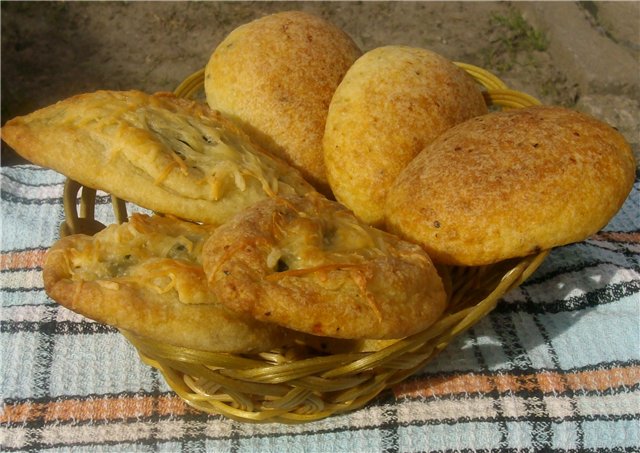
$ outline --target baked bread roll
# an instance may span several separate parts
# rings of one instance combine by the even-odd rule
[[[384,221],[384,204],[388,189],[402,169],[430,142],[447,129],[474,116],[487,113],[487,107],[479,86],[467,73],[442,56],[425,49],[400,46],[386,46],[367,52],[353,64],[338,87],[330,104],[323,143],[328,180],[336,199],[346,205],[361,219],[370,224],[381,225]]]
[[[421,248],[363,223],[341,205],[316,195],[305,197],[295,196],[269,199],[252,206],[215,231],[205,245],[203,252],[203,264],[211,289],[222,303],[238,313],[312,335],[351,339],[371,339],[400,338],[424,329],[438,319],[447,304],[443,284],[431,261]]]
[[[9,120],[2,129],[2,139],[30,162],[55,170],[89,187],[100,189],[149,209],[191,220],[217,224],[224,222],[238,211],[265,197],[277,194],[303,193],[313,190],[293,168],[259,150],[240,129],[217,113],[200,104],[165,93],[150,95],[137,91],[100,91],[73,97],[25,116]]]
[[[262,146],[300,170],[305,178],[325,194],[329,193],[322,151],[322,140],[329,103],[337,86],[349,67],[361,53],[349,36],[337,27],[318,17],[298,11],[289,11],[266,16],[236,28],[215,49],[205,69],[205,91],[208,104],[237,120]]]
[[[54,244],[47,254],[44,267],[44,283],[47,294],[62,305],[91,319],[164,343],[215,352],[247,352],[268,350],[287,341],[287,331],[276,326],[241,317],[220,304],[208,289],[201,263],[202,244],[215,228],[179,220],[175,218],[134,214],[128,223],[112,225],[94,236],[78,235],[67,236]]]
[[[386,207],[386,221],[390,230],[423,246],[434,260],[441,263],[472,266],[493,263],[582,240],[603,228],[619,209],[630,191],[635,177],[635,165],[630,146],[616,130],[592,117],[561,107],[539,106],[493,113],[472,119],[445,132],[421,152],[401,173],[389,191]]]

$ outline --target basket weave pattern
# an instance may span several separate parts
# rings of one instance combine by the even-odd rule
[[[438,321],[427,329],[412,336],[392,342],[379,350],[370,352],[319,353],[314,349],[302,344],[269,352],[249,355],[207,352],[163,344],[122,331],[123,335],[136,347],[142,360],[162,373],[169,386],[187,403],[199,410],[247,422],[266,422],[301,423],[321,419],[333,414],[359,409],[383,391],[418,371],[457,336],[472,326],[492,311],[503,295],[523,282],[537,269],[549,252],[544,251],[538,254],[482,267],[440,267],[439,271],[444,280],[449,298],[447,310]],[[61,225],[61,236],[74,233],[93,234],[105,226],[94,219],[95,191],[67,179],[64,196],[66,221]],[[533,97],[507,88],[503,82],[483,69],[463,63],[456,63],[484,86],[486,104],[495,108],[519,108],[540,103]],[[190,98],[203,88],[204,71],[200,70],[185,80],[176,90],[177,95]],[[112,196],[117,222],[126,221],[127,215],[125,203]],[[76,208],[80,192],[80,213]]]

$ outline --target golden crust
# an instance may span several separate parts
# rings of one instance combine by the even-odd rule
[[[478,84],[461,69],[445,58],[429,50],[402,46],[386,46],[367,52],[354,63],[337,89],[330,105],[323,142],[324,155],[328,179],[336,198],[363,220],[374,225],[381,225],[384,220],[384,203],[388,189],[402,169],[429,143],[447,129],[472,117],[487,113],[487,107]]]
[[[203,252],[203,265],[212,290],[225,305],[240,313],[313,335],[352,339],[369,338],[375,339],[404,337],[427,327],[440,316],[446,306],[446,297],[442,282],[428,256],[418,247],[358,221],[353,214],[339,204],[317,196],[266,199],[246,210],[215,231],[206,243]]]
[[[337,86],[349,67],[361,53],[353,41],[340,29],[320,18],[303,12],[291,11],[269,15],[236,28],[216,47],[205,69],[205,91],[209,105],[240,121],[262,146],[300,170],[307,179],[326,195],[329,191],[322,153],[321,143],[329,103]]]
[[[275,193],[304,193],[312,189],[294,169],[259,150],[242,131],[219,114],[198,103],[179,98],[169,93],[150,95],[137,91],[98,91],[73,97],[25,116],[9,120],[2,129],[2,138],[24,158],[39,165],[51,168],[87,186],[103,190],[152,210],[192,220],[213,223],[222,223],[242,208]]]
[[[288,332],[284,329],[241,317],[221,305],[209,290],[200,261],[202,244],[214,228],[170,218],[134,214],[128,223],[120,225],[112,225],[94,236],[76,235],[65,237],[54,244],[47,254],[44,267],[44,283],[47,294],[62,305],[91,319],[164,343],[213,352],[249,352],[267,350],[289,341]]]
[[[472,119],[445,132],[419,154],[402,172],[390,190],[386,205],[386,221],[390,230],[423,246],[436,262],[463,265],[482,265],[528,254],[582,240],[601,229],[619,209],[630,191],[635,177],[635,164],[630,147],[619,133],[607,125],[591,117],[565,108],[543,106],[493,113]]]

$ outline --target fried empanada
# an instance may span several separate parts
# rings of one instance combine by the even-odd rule
[[[435,262],[447,264],[473,266],[488,264],[583,240],[606,225],[619,209],[632,188],[636,168],[631,148],[622,135],[608,125],[590,116],[563,107],[538,106],[492,113],[472,119],[446,131],[420,153],[401,173],[390,189],[386,204],[386,219],[389,230],[424,247]]]
[[[169,93],[147,94],[137,91],[99,91],[75,96],[25,116],[9,120],[2,129],[2,138],[23,157],[36,164],[53,169],[87,186],[105,191],[149,209],[191,220],[217,224],[222,223],[240,210],[263,198],[277,194],[306,193],[312,189],[292,167],[260,150],[241,130],[220,114],[198,103],[179,98]]]
[[[47,294],[62,305],[89,318],[153,340],[174,345],[215,352],[251,352],[268,350],[289,342],[287,330],[274,325],[262,323],[234,313],[218,302],[215,296],[208,290],[206,278],[201,263],[202,245],[214,228],[169,217],[134,214],[129,222],[119,225],[111,225],[94,236],[78,235],[67,236],[54,244],[47,254],[44,267],[44,283]]]
[[[211,289],[225,305],[242,314],[313,335],[352,339],[372,339],[401,338],[426,328],[440,316],[446,306],[446,296],[442,281],[428,256],[421,248],[361,222],[348,210],[338,203],[327,200],[317,195],[272,198],[262,201],[242,212],[214,232],[204,245],[203,264]]]
[[[403,46],[383,46],[367,52],[353,64],[336,90],[329,107],[323,142],[325,163],[329,182],[336,199],[344,204],[362,220],[376,226],[383,226],[385,199],[390,186],[401,171],[421,150],[445,130],[474,116],[487,113],[487,107],[479,85],[463,70],[441,55],[426,49]]]
[[[361,51],[349,36],[342,30],[318,16],[299,11],[286,11],[265,16],[234,29],[216,48],[206,66],[205,75],[205,90],[208,104],[239,121],[265,149],[282,158],[301,171],[304,177],[323,193],[330,194],[325,168],[322,146],[322,141],[329,104],[336,88],[347,70],[360,55]]]

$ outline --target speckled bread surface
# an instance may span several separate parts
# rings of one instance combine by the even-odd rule
[[[606,124],[587,115],[561,107],[539,106],[493,113],[474,118],[445,132],[421,152],[402,172],[390,190],[386,205],[386,219],[389,230],[422,245],[434,260],[441,263],[464,265],[482,265],[528,254],[582,240],[601,229],[619,209],[631,190],[635,175],[635,165],[630,146],[618,132]]]
[[[72,97],[27,115],[9,120],[2,129],[2,139],[29,161],[55,170],[89,187],[102,190],[152,210],[192,220],[215,224],[224,222],[241,209],[261,199],[280,193],[305,193],[313,189],[295,169],[259,149],[244,132],[220,114],[199,103],[179,98],[170,93],[147,94],[139,91],[98,91]]]
[[[266,200],[249,208],[215,231],[205,245],[203,252],[203,265],[212,291],[231,309],[259,320],[314,335],[351,339],[370,338],[374,339],[401,338],[423,330],[438,319],[447,304],[443,284],[430,259],[421,248],[363,223],[341,205],[316,195],[304,197],[294,196]]]
[[[345,32],[321,18],[303,12],[289,11],[266,16],[236,28],[216,47],[205,69],[205,93],[209,105],[238,120],[266,149],[283,158],[302,172],[305,178],[325,194],[329,192],[321,145],[329,103],[335,90],[347,70],[362,52]]]
[[[479,85],[463,70],[444,57],[429,50],[404,46],[385,46],[367,52],[353,64],[338,87],[330,104],[323,145],[329,183],[337,199],[354,211],[357,216],[368,223],[380,225],[384,222],[384,204],[388,189],[402,169],[430,142],[447,129],[472,117],[487,113],[487,107]]]
[[[209,290],[201,262],[202,246],[214,227],[182,221],[175,218],[134,214],[129,222],[108,227],[94,236],[78,235],[67,236],[55,243],[47,253],[43,272],[45,290],[50,297],[69,309],[95,320],[162,343],[215,352],[241,352],[262,351],[285,344],[289,333],[284,329],[239,316],[222,305]]]

